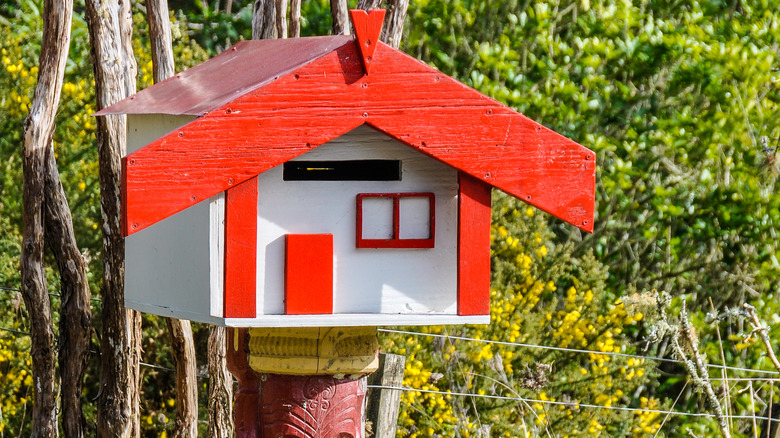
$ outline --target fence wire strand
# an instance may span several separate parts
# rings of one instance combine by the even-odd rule
[[[648,413],[692,417],[714,417],[714,413],[684,412],[668,410],[633,408],[625,406],[607,406],[584,403],[546,400],[485,394],[454,392],[421,389],[406,387],[375,385],[367,385],[368,388],[404,391],[408,392],[429,393],[450,396],[483,398],[562,406],[577,409],[583,408]],[[453,335],[426,333],[392,329],[378,328],[380,332],[418,336],[422,336],[481,343],[500,345],[588,354],[604,355],[616,357],[622,357],[682,364],[680,360],[667,358],[615,352],[604,352],[591,350],[502,341],[487,340]],[[770,374],[778,375],[780,372],[775,371],[726,366],[714,364],[707,364],[709,368],[725,369],[744,372]],[[728,415],[724,418],[739,419],[753,419],[780,423],[780,419],[750,415]],[[153,369],[176,373],[175,369],[139,361],[139,365]],[[780,378],[729,378],[730,381],[780,381]],[[0,327],[0,331],[10,332],[17,335],[30,336],[29,332],[4,327]],[[1,291],[22,292],[18,289],[0,286]],[[198,379],[205,379],[209,376],[198,375]],[[91,298],[92,301],[101,302],[99,298]],[[60,296],[59,294],[49,293],[54,296]],[[722,380],[715,377],[713,380]]]
[[[407,387],[388,386],[378,385],[367,385],[368,388],[395,390],[411,392],[429,393],[443,395],[484,398],[488,399],[509,400],[518,401],[528,403],[534,403],[565,406],[576,409],[583,408],[603,409],[610,410],[651,413],[682,416],[697,417],[715,417],[715,414],[693,412],[695,413],[652,409],[635,408],[620,406],[608,406],[591,404],[574,402],[565,402],[549,400],[542,400],[519,397],[514,397],[484,394],[452,392],[418,389]],[[751,415],[729,415],[724,418],[768,420],[774,422],[780,422],[780,419],[776,419],[767,417],[758,417]]]
[[[597,351],[564,347],[546,346],[542,345],[480,339],[459,336],[427,333],[400,330],[379,328],[378,331],[382,332],[391,333],[453,339],[465,341],[510,346],[515,346],[527,348],[542,349],[569,352],[632,358],[682,364],[682,361],[675,359],[651,356],[623,353]],[[709,368],[726,369],[734,371],[780,375],[778,371],[752,369],[748,368],[735,367],[713,364],[707,364]]]
[[[429,393],[448,396],[471,397],[516,401],[527,403],[534,403],[564,406],[576,409],[585,408],[650,413],[680,416],[697,417],[714,417],[714,415],[709,413],[693,413],[665,410],[634,408],[623,406],[607,406],[575,402],[565,402],[549,400],[543,400],[520,397],[514,397],[484,394],[453,392],[430,390],[405,387],[374,385],[367,385],[368,388],[393,390],[410,392]],[[751,415],[729,415],[724,418],[767,420],[771,422],[780,422],[780,419],[776,419],[767,417],[758,417]],[[176,372],[175,369],[139,361],[139,365],[153,369],[169,372]],[[9,328],[0,327],[0,331],[4,331],[16,334],[28,336],[31,333]],[[207,379],[208,375],[200,375],[196,376],[200,379]],[[413,334],[416,332],[411,332],[397,331],[402,333]],[[768,380],[766,379],[743,379],[746,380]],[[452,338],[456,339],[461,338],[453,336]],[[771,379],[772,381],[780,379]]]

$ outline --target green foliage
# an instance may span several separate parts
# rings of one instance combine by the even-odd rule
[[[648,389],[653,364],[644,360],[597,353],[635,353],[629,334],[644,317],[638,305],[611,299],[604,293],[605,267],[590,255],[576,261],[570,259],[568,246],[556,243],[546,219],[532,209],[502,195],[494,200],[494,226],[492,230],[493,276],[491,296],[491,324],[487,326],[421,328],[426,333],[455,335],[499,343],[486,343],[419,336],[389,336],[384,341],[384,348],[408,357],[404,384],[419,389],[565,402],[561,405],[475,397],[471,398],[410,391],[403,394],[399,436],[504,436],[508,437],[555,436],[583,437],[602,436],[651,436],[660,427],[658,414],[605,410],[594,412],[578,404],[659,408],[659,402]],[[531,349],[516,343],[592,350],[592,354],[543,349]]]
[[[41,36],[41,3],[32,0],[0,6],[0,38],[5,42],[0,52],[0,281],[0,299],[4,306],[0,314],[0,328],[17,331],[0,330],[0,433],[29,434],[30,420],[28,409],[31,402],[29,339],[22,333],[29,330],[21,297],[16,290],[20,287],[19,258],[21,250],[22,208],[22,169],[21,158],[23,126],[35,88]],[[62,183],[72,211],[76,239],[88,262],[90,286],[93,296],[98,297],[102,272],[100,257],[102,252],[97,155],[94,133],[95,128],[94,85],[90,60],[87,25],[78,11],[73,18],[71,47],[65,74],[53,143]],[[174,396],[173,373],[144,367],[142,371],[144,398],[144,431],[161,433],[172,428],[175,408],[170,401]],[[205,51],[187,37],[186,23],[174,20],[174,50],[180,70],[208,59]],[[146,361],[172,368],[169,351],[153,346],[157,339],[164,339],[164,323],[157,318],[148,318],[144,325]],[[142,16],[137,14],[134,46],[139,62],[139,88],[150,85],[152,71],[149,55],[148,31]],[[88,430],[94,430],[95,408],[92,402],[98,394],[99,366],[96,356],[91,359],[86,379],[84,405]],[[58,321],[58,277],[50,267],[47,271],[48,288],[53,295],[54,322]],[[93,302],[93,319],[99,331],[100,302]],[[99,338],[95,338],[95,348],[99,348]],[[202,329],[198,339],[205,340]]]
[[[577,256],[593,248],[599,258],[609,264],[615,294],[634,284],[638,290],[656,288],[694,295],[698,300],[710,296],[719,304],[742,302],[751,288],[761,291],[772,286],[770,279],[778,274],[775,243],[770,232],[776,226],[778,202],[773,190],[776,169],[761,167],[767,159],[761,139],[765,135],[773,152],[780,130],[776,123],[780,90],[777,66],[778,19],[776,9],[765,2],[741,2],[737,12],[715,2],[682,1],[669,8],[668,2],[564,1],[465,1],[421,2],[413,7],[405,47],[425,60],[533,118],[599,152],[597,231],[574,249]]]
[[[555,224],[555,241],[570,246],[571,263],[578,264],[590,254],[607,266],[603,302],[612,302],[622,296],[647,297],[654,288],[674,294],[673,309],[688,301],[707,360],[753,368],[772,369],[756,344],[744,342],[743,321],[728,309],[748,301],[756,306],[763,321],[778,321],[777,288],[778,265],[776,231],[780,201],[775,191],[778,169],[780,74],[778,70],[780,15],[775,3],[764,1],[684,1],[544,0],[535,1],[430,0],[411,3],[403,48],[439,69],[589,147],[598,153],[596,232],[586,237],[565,224]],[[674,399],[682,388],[679,383],[684,371],[680,367],[663,365],[664,371],[673,375],[655,391],[655,397]],[[674,417],[663,430],[698,431],[712,426],[712,421]],[[744,397],[745,386],[737,383],[734,413],[751,414],[750,397]],[[685,411],[699,410],[701,399],[688,388],[677,407]],[[628,331],[640,346],[651,324]],[[748,422],[735,422],[733,434],[750,433]],[[671,354],[663,342],[650,353]],[[501,253],[494,254],[494,265],[506,264]]]

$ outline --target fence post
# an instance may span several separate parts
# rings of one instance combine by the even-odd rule
[[[368,395],[367,418],[372,424],[373,438],[396,438],[396,427],[399,411],[401,390],[374,388],[369,388]],[[402,387],[405,362],[405,356],[381,353],[379,357],[379,369],[368,377],[368,385]]]

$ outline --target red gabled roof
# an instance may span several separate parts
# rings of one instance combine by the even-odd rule
[[[261,44],[255,41],[242,41],[212,59],[184,71],[96,113],[98,116],[112,114],[163,114],[200,116],[266,84],[352,41],[351,36],[331,36],[303,38],[263,40]]]
[[[420,151],[590,232],[593,228],[595,177],[595,153],[405,54],[379,42],[367,76],[352,38],[342,36],[242,42],[211,60],[182,73],[181,78],[164,81],[102,111],[98,115],[125,113],[206,114],[125,158],[124,193],[126,235],[135,232],[308,151],[365,123]]]

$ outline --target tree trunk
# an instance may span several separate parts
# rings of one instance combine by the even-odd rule
[[[146,0],[145,2],[150,35],[152,60],[153,74],[155,83],[159,82],[175,74],[175,63],[172,48],[172,36],[170,26],[168,3],[167,0]]]
[[[277,37],[283,39],[287,38],[287,20],[286,16],[288,1],[286,0],[276,0],[275,10],[276,14],[276,19]]]
[[[296,38],[300,37],[301,25],[301,0],[291,0],[290,7],[290,28],[289,33],[291,38]]]
[[[350,35],[350,27],[348,15],[348,8],[346,0],[330,0],[332,23],[332,35]]]
[[[97,408],[97,433],[99,437],[122,438],[139,436],[138,386],[140,343],[140,313],[124,308],[124,241],[120,227],[120,186],[121,158],[126,153],[126,115],[112,115],[97,118],[97,137],[101,194],[103,242],[103,255],[102,316],[103,332],[101,348],[101,370],[100,389]],[[111,0],[86,0],[86,17],[90,35],[90,48],[96,84],[96,98],[98,111],[128,96],[135,90],[135,61],[125,42],[128,36],[128,1],[121,4]]]
[[[226,354],[226,327],[211,327],[208,343],[208,352],[209,362],[208,366],[209,376],[209,390],[208,409],[209,415],[208,438],[234,438],[232,401],[233,397],[233,379],[227,367]]]
[[[357,8],[362,10],[369,11],[375,9],[381,8],[381,6],[382,0],[359,0],[357,4]]]
[[[166,318],[176,370],[176,424],[173,437],[197,437],[197,412],[198,408],[197,389],[197,369],[193,336],[190,322],[171,318]],[[172,47],[172,39],[167,0],[146,0],[147,17],[149,24],[154,82],[162,81],[175,74],[175,65]]]
[[[171,347],[176,366],[176,420],[173,438],[197,438],[197,416],[198,410],[197,387],[197,376],[194,343],[190,321],[166,318],[167,325],[171,338]]]
[[[48,160],[45,178],[45,230],[46,239],[57,263],[61,281],[61,298],[59,344],[59,365],[61,380],[61,398],[62,426],[65,436],[69,438],[80,438],[85,436],[84,430],[85,422],[82,410],[81,397],[84,373],[89,357],[90,331],[91,325],[90,294],[86,264],[78,248],[75,238],[71,213],[59,176],[53,148],[49,142]]]
[[[255,0],[253,8],[252,31],[252,39],[272,39],[277,37],[277,30],[275,21],[276,15],[275,8],[275,0]]]
[[[57,381],[55,372],[56,354],[50,304],[44,270],[44,225],[45,179],[47,154],[53,154],[51,145],[54,128],[54,121],[60,96],[69,46],[73,5],[72,0],[46,0],[44,4],[43,33],[39,63],[38,81],[29,113],[24,126],[23,167],[23,241],[20,267],[22,278],[22,295],[30,317],[32,369],[33,373],[33,428],[32,437],[57,437],[58,433],[56,405],[57,397]]]
[[[409,3],[409,0],[388,0],[388,8],[383,27],[381,38],[382,41],[395,48],[399,47],[402,38],[405,19]]]

